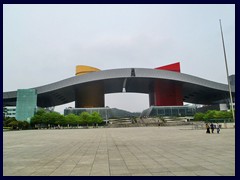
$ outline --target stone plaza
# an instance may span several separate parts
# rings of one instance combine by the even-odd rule
[[[140,127],[118,128],[69,129],[33,130],[3,132],[3,175],[6,176],[235,176],[235,129],[221,129],[220,134],[206,134],[205,129],[197,130],[192,129],[191,126],[172,126],[170,127]]]

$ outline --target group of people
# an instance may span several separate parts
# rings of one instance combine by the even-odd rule
[[[220,131],[220,125],[217,123],[215,126],[212,122],[209,126],[209,123],[206,123],[206,133],[210,133],[210,129],[211,129],[211,133],[215,133],[214,132],[215,127],[217,130],[218,135]]]

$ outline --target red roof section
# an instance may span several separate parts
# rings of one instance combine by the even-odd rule
[[[155,69],[162,70],[166,70],[171,71],[180,72],[180,62],[176,62],[178,63],[175,63],[163,66],[155,68]]]

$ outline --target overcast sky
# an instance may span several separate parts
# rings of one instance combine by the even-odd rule
[[[167,5],[163,4],[155,5],[79,5],[14,5],[8,4],[3,6],[3,92],[36,87],[48,84],[74,76],[76,65],[87,65],[96,67],[102,70],[133,67],[140,68],[153,68],[177,62],[181,63],[181,72],[214,81],[227,84],[226,74],[219,22],[221,18],[222,23],[229,70],[229,74],[235,74],[235,5],[209,5]],[[131,93],[117,93],[105,95],[105,105],[132,111],[141,111],[148,108],[148,95]],[[74,106],[74,102],[54,108],[62,114],[64,107]]]

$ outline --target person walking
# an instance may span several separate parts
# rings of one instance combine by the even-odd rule
[[[214,133],[214,127],[213,123],[210,124],[211,130],[211,132]]]
[[[217,131],[218,135],[220,131],[220,125],[217,123],[216,127]]]
[[[210,125],[209,127],[208,123],[206,123],[206,133],[210,133]]]

